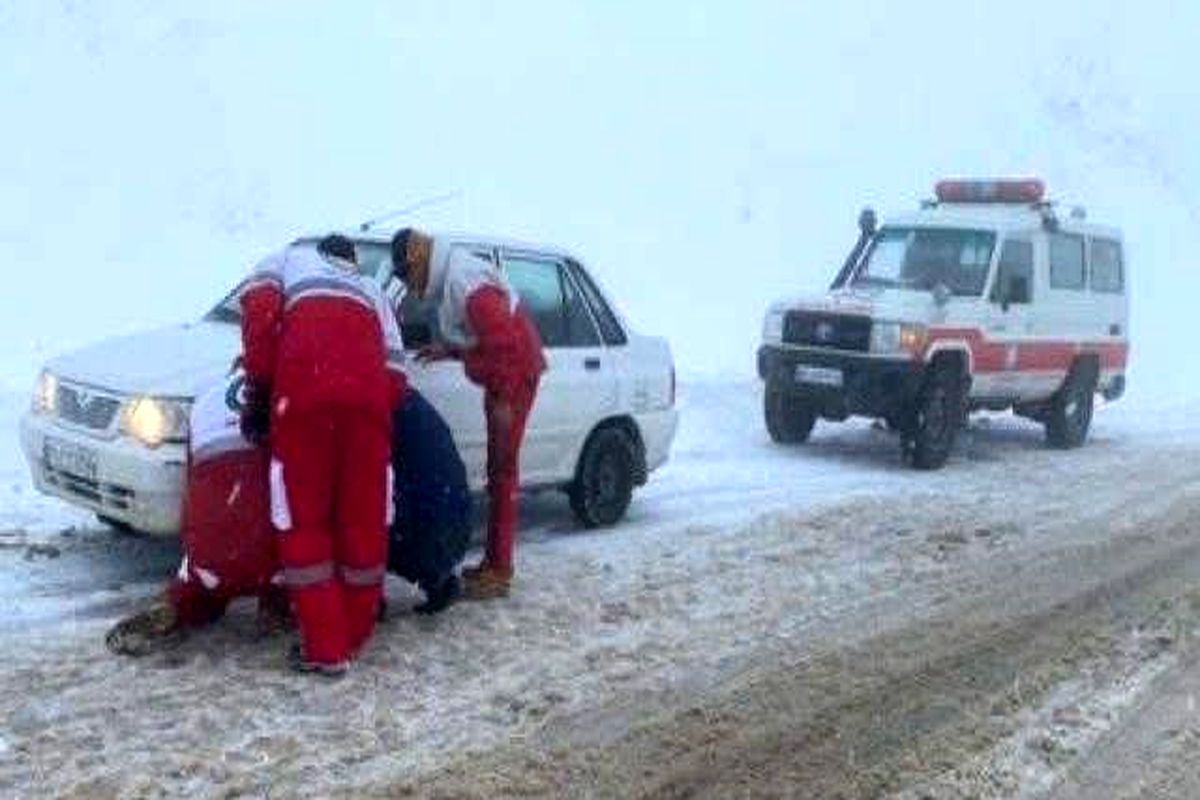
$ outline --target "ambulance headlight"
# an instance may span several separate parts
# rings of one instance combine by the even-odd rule
[[[187,441],[189,405],[182,401],[149,397],[136,397],[127,402],[122,412],[121,423],[121,430],[149,447],[154,448],[166,442],[181,443]]]
[[[57,377],[47,370],[43,370],[40,374],[34,389],[31,405],[33,412],[40,414],[53,415],[57,409],[57,399],[59,382]]]
[[[769,311],[766,315],[764,319],[762,335],[763,341],[769,343],[782,343],[785,316],[785,312],[781,311]]]
[[[923,352],[928,339],[928,332],[924,326],[904,323],[886,322],[875,322],[871,329],[870,349],[872,353],[883,354],[919,356]]]

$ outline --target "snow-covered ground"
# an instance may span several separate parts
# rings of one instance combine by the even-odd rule
[[[4,505],[5,519],[57,520],[34,531],[7,529],[0,540],[0,644],[8,656],[0,672],[0,779],[6,796],[74,795],[205,796],[430,794],[427,779],[445,773],[451,797],[521,790],[551,796],[559,779],[576,790],[588,771],[545,742],[560,735],[581,753],[616,746],[649,723],[717,696],[725,683],[783,657],[820,661],[821,653],[977,601],[1014,579],[1029,588],[1024,603],[1137,560],[1119,553],[1089,568],[1097,553],[1146,538],[1141,522],[1194,497],[1200,438],[1200,402],[1182,402],[1175,408],[1118,403],[1099,411],[1090,445],[1072,453],[1046,450],[1038,426],[1004,416],[976,418],[946,470],[924,474],[901,467],[895,438],[864,423],[820,426],[810,446],[786,449],[770,444],[759,420],[757,383],[690,381],[681,386],[682,425],[673,460],[637,496],[628,521],[609,532],[577,532],[562,498],[550,494],[525,500],[520,585],[514,597],[501,603],[458,607],[430,624],[401,612],[381,628],[369,652],[347,681],[332,687],[289,675],[282,664],[284,641],[256,639],[248,607],[160,656],[132,662],[107,655],[100,640],[107,625],[157,589],[178,558],[174,542],[110,534],[30,494],[16,453],[4,451],[4,481],[15,501]],[[454,765],[465,751],[502,758],[512,763],[472,789]],[[408,587],[393,582],[388,589],[401,609],[413,597]],[[989,606],[1020,614],[1020,602]],[[12,400],[6,427],[24,403]],[[1108,486],[1124,466],[1133,473]]]

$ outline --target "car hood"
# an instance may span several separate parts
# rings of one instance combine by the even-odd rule
[[[204,321],[196,323],[159,329],[106,340],[60,356],[48,362],[47,368],[62,379],[125,394],[142,394],[172,397],[193,397],[202,389],[225,374],[240,351],[240,331],[237,325]]]

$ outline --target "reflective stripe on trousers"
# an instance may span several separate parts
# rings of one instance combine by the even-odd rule
[[[285,567],[282,571],[284,585],[292,588],[300,588],[312,586],[331,581],[334,577],[334,564],[329,561],[303,567]]]
[[[348,586],[365,587],[375,586],[383,583],[386,568],[382,565],[374,567],[364,568],[354,568],[341,566],[340,573],[342,581]]]

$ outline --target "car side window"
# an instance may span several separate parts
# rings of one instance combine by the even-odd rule
[[[550,348],[598,346],[599,337],[580,295],[566,278],[561,262],[534,256],[514,255],[503,257],[503,267],[508,279],[520,297],[520,301],[533,320],[546,347]]]
[[[578,264],[574,262],[569,263],[570,271],[581,291],[599,327],[604,343],[609,346],[620,346],[627,343],[627,338],[625,333],[613,312],[586,271]]]
[[[1013,304],[1027,304],[1032,302],[1033,268],[1033,246],[1031,241],[1022,239],[1006,239],[1002,244],[996,278],[991,291],[991,301],[1002,305]]]
[[[1083,290],[1085,285],[1084,239],[1079,235],[1055,232],[1050,235],[1050,284],[1052,289]]]
[[[383,277],[391,274],[391,265],[390,247],[382,243],[360,241],[355,243],[356,258],[360,274],[367,276],[378,276]]]
[[[1090,242],[1090,279],[1091,289],[1096,292],[1120,294],[1123,290],[1123,263],[1120,243],[1114,240],[1094,237]]]

